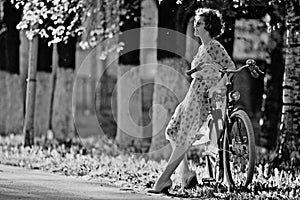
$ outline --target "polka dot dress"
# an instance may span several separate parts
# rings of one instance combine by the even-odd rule
[[[233,62],[222,45],[217,40],[211,40],[210,44],[200,46],[198,51],[191,64],[192,69],[200,65],[202,69],[192,74],[192,81],[189,89],[184,99],[177,107],[166,129],[166,139],[175,141],[176,145],[190,145],[203,136],[199,131],[200,127],[207,119],[210,108],[210,102],[207,93],[208,89],[216,85],[221,78],[221,73],[217,70],[224,67],[231,69],[235,69],[235,66]]]

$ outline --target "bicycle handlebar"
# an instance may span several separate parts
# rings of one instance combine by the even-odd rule
[[[237,73],[241,71],[246,68],[248,68],[250,70],[251,74],[254,78],[258,78],[259,76],[259,74],[264,74],[264,72],[260,70],[260,69],[256,64],[255,60],[251,59],[249,59],[245,62],[247,63],[241,67],[240,68],[235,70],[227,69],[219,69],[220,72],[229,75],[227,74]],[[189,76],[199,70],[196,68],[189,70],[185,73]]]
[[[247,63],[241,67],[240,68],[235,70],[225,69],[220,69],[219,71],[226,74],[237,73],[241,71],[246,68],[248,68],[249,69],[251,74],[254,78],[258,78],[259,76],[259,74],[264,74],[264,72],[260,70],[260,69],[256,64],[255,60],[251,59],[249,59],[245,62]]]

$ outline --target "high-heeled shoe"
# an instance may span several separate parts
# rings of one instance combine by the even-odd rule
[[[195,172],[191,172],[189,175],[189,177],[184,181],[182,181],[182,185],[184,189],[190,189],[195,187],[199,184],[198,183],[197,179],[196,174]]]
[[[160,188],[158,188],[155,186],[153,187],[155,188],[147,191],[148,193],[159,194],[169,194],[169,191],[168,191],[172,186],[172,182],[169,178],[169,180],[163,184]]]

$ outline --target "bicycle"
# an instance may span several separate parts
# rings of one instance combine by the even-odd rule
[[[254,78],[258,78],[259,74],[263,74],[253,59],[248,59],[245,65],[235,70],[223,69],[219,69],[223,76],[227,76],[225,95],[223,119],[222,128],[218,131],[216,127],[214,146],[215,144],[219,152],[214,155],[209,153],[205,155],[206,163],[210,178],[202,179],[203,183],[218,182],[223,181],[224,176],[223,172],[224,172],[230,189],[245,188],[251,183],[254,173],[256,152],[255,151],[255,137],[253,127],[250,119],[246,111],[242,108],[236,106],[237,101],[240,99],[240,93],[233,89],[232,79],[235,74],[247,68],[250,70],[251,74]],[[211,130],[215,119],[211,116],[208,124],[211,134],[213,134]],[[219,112],[220,116],[220,108],[212,107],[210,112]],[[188,71],[187,74],[190,75],[198,70],[193,69]],[[216,95],[224,96],[224,93],[216,91]],[[212,139],[212,135],[209,135],[210,139]],[[231,77],[230,74],[234,74]]]

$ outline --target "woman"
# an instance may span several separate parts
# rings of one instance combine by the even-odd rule
[[[160,176],[154,185],[154,189],[149,191],[151,193],[167,193],[172,184],[170,177],[181,162],[181,167],[182,186],[185,188],[189,188],[194,187],[197,183],[196,173],[189,169],[187,161],[186,152],[195,141],[203,136],[199,131],[202,124],[206,121],[210,107],[207,92],[214,88],[221,79],[221,74],[218,70],[225,67],[229,69],[235,69],[235,65],[224,48],[215,38],[221,34],[223,30],[223,25],[221,16],[219,12],[215,10],[206,8],[201,8],[196,11],[194,23],[194,35],[200,37],[202,44],[199,48],[198,51],[191,64],[191,71],[193,80],[192,81],[189,90],[184,99],[177,107],[166,129],[166,138],[170,141],[173,151],[164,172]]]

